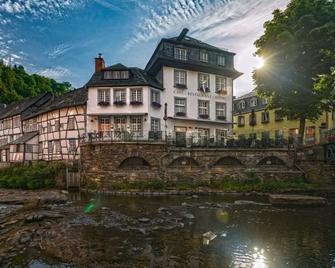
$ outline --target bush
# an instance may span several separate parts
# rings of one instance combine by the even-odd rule
[[[0,170],[0,187],[3,188],[33,189],[48,188],[53,188],[56,184],[56,177],[60,170],[65,167],[63,163],[50,163],[40,162],[30,166],[13,166]]]

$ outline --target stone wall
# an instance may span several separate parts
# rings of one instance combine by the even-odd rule
[[[222,179],[227,176],[239,178],[248,176],[252,173],[264,179],[272,178],[277,179],[286,179],[301,176],[302,172],[295,167],[295,151],[286,149],[233,149],[197,148],[183,148],[169,147],[162,143],[100,143],[89,143],[81,145],[82,182],[88,184],[107,189],[111,182],[120,181],[153,180],[175,181],[178,180],[205,180]]]

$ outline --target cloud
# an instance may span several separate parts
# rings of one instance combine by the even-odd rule
[[[49,58],[55,58],[60,56],[64,54],[68,51],[72,49],[73,47],[72,45],[66,44],[61,44],[57,46],[51,51],[47,54]]]
[[[39,75],[44,76],[57,80],[63,79],[64,77],[72,75],[71,74],[71,72],[67,69],[63,67],[59,66],[58,66],[54,68],[46,68],[38,72]]]

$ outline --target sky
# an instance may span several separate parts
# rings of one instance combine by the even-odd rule
[[[234,81],[234,95],[239,96],[252,90],[254,87],[251,75],[253,69],[260,65],[260,60],[254,56],[255,48],[253,44],[256,39],[263,34],[263,23],[272,18],[272,11],[277,8],[284,9],[290,0],[132,0],[0,0],[0,58],[6,62],[23,65],[29,73],[37,73],[61,81],[68,81],[75,87],[80,87],[88,81],[94,70],[94,57],[101,52],[108,66],[120,62],[129,67],[133,66],[144,68],[154,50],[161,38],[177,36],[184,27],[190,29],[188,35],[210,44],[236,53],[235,60],[235,69],[244,74]]]

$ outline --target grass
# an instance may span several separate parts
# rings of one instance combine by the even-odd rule
[[[125,191],[136,190],[140,191],[153,190],[177,190],[182,191],[191,190],[195,190],[200,188],[204,188],[229,192],[250,192],[254,191],[259,192],[278,192],[286,190],[310,190],[317,189],[318,185],[305,182],[302,178],[297,178],[279,181],[270,179],[262,181],[261,179],[255,176],[251,176],[243,179],[234,179],[226,176],[223,180],[201,181],[179,181],[175,182],[153,181],[120,182],[114,182],[110,183],[110,190]]]
[[[55,187],[56,183],[56,177],[60,170],[64,168],[64,164],[60,163],[50,163],[40,162],[30,166],[13,166],[6,168],[0,170],[0,188],[25,189],[34,189],[51,188]]]

